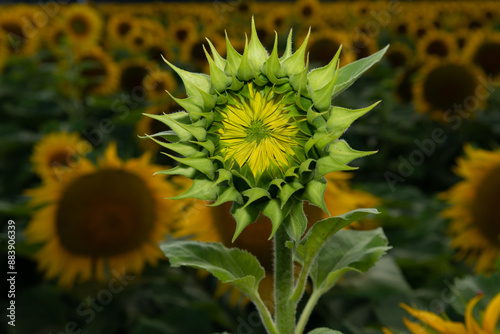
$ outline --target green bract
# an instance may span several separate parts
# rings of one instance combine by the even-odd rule
[[[171,130],[148,136],[164,147],[178,153],[184,157],[170,156],[180,163],[176,167],[159,173],[173,175],[183,175],[194,180],[191,188],[173,199],[195,198],[214,202],[214,206],[231,201],[233,205],[231,211],[237,225],[233,240],[262,213],[269,217],[273,226],[271,237],[283,221],[292,239],[297,240],[306,228],[301,203],[306,200],[328,212],[323,198],[326,187],[325,175],[331,172],[356,169],[346,165],[354,159],[375,153],[356,151],[339,138],[352,122],[370,110],[377,104],[356,111],[331,105],[333,97],[349,87],[363,72],[380,59],[387,48],[373,55],[339,69],[340,49],[328,65],[309,71],[306,50],[309,33],[300,49],[292,53],[292,33],[289,34],[284,54],[278,58],[277,36],[270,56],[259,41],[252,19],[252,33],[242,55],[234,49],[226,35],[227,59],[221,57],[209,40],[212,57],[205,50],[210,68],[210,75],[191,73],[178,68],[165,60],[181,78],[185,86],[188,97],[184,99],[173,98],[185,111],[164,115],[147,115],[169,126]],[[169,143],[158,140],[157,136],[166,139]]]

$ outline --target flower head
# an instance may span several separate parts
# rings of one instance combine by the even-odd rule
[[[190,189],[174,199],[193,198],[212,201],[214,206],[233,201],[231,212],[236,220],[236,228],[233,240],[250,224],[257,220],[260,212],[269,217],[272,223],[271,237],[297,201],[306,200],[328,212],[323,197],[326,187],[325,175],[331,172],[356,169],[346,164],[354,159],[374,153],[353,150],[347,143],[339,138],[352,122],[373,108],[376,104],[360,110],[351,110],[331,105],[332,98],[348,87],[363,71],[339,71],[340,48],[328,65],[309,72],[306,51],[308,36],[296,52],[292,53],[290,33],[283,57],[278,57],[276,37],[272,53],[268,54],[257,37],[255,25],[252,20],[252,36],[246,41],[243,55],[237,52],[226,37],[226,47],[227,59],[222,58],[212,42],[208,41],[212,56],[205,50],[210,70],[210,76],[185,71],[166,61],[183,81],[188,97],[184,99],[173,98],[186,111],[165,115],[150,115],[170,127],[172,131],[155,134],[150,137],[164,147],[178,153],[184,157],[170,155],[180,165],[161,173],[186,176],[194,180]],[[162,143],[158,138],[167,139],[170,143]]]

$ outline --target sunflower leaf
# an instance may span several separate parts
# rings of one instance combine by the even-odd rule
[[[376,229],[367,231],[345,230],[341,230],[327,240],[315,259],[312,265],[309,273],[314,285],[314,289],[322,294],[326,292],[334,286],[339,278],[347,271],[355,271],[363,273],[372,267],[380,258],[389,249],[387,239],[380,227]]]
[[[296,254],[297,260],[305,265],[310,265],[328,240],[337,232],[351,223],[369,214],[378,214],[379,212],[375,209],[357,209],[342,215],[327,218],[316,223],[301,240],[297,248]]]
[[[186,266],[205,270],[217,277],[221,282],[232,284],[252,299],[258,294],[258,285],[265,275],[265,270],[258,261],[256,257],[246,251],[235,248],[230,249],[219,243],[212,243],[192,241],[167,241],[160,246],[173,267]]]
[[[304,233],[306,229],[307,225],[307,219],[303,209],[303,202],[295,200],[291,206],[290,212],[283,222],[286,231],[289,237],[295,242],[299,241],[301,237]]]
[[[337,81],[334,88],[333,93],[332,99],[348,88],[366,71],[370,68],[381,59],[387,50],[389,46],[388,44],[385,48],[375,53],[368,57],[358,60],[343,67],[339,71]]]
[[[305,190],[300,197],[302,200],[306,200],[312,204],[320,208],[329,215],[329,212],[324,200],[324,194],[326,190],[327,184],[326,179],[321,179],[317,180],[313,180],[307,183]]]

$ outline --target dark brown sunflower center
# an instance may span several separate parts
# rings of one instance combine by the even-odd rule
[[[436,55],[440,57],[445,57],[447,56],[449,52],[447,44],[444,41],[440,40],[434,40],[429,43],[426,49],[427,54],[434,55]]]
[[[406,55],[403,53],[398,51],[394,51],[387,55],[387,58],[392,67],[397,68],[405,65],[407,60]]]
[[[303,17],[307,18],[311,16],[313,12],[313,10],[311,6],[307,5],[302,8],[302,13]]]
[[[56,152],[50,159],[50,166],[54,167],[67,166],[68,166],[73,163],[75,158],[74,155],[67,151],[59,151],[61,152]]]
[[[425,80],[424,87],[424,94],[426,101],[430,103],[433,107],[443,110],[453,109],[455,105],[459,106],[463,105],[465,100],[471,96],[475,96],[475,91],[477,84],[477,78],[465,67],[453,64],[441,66],[436,68],[430,72]]]
[[[329,63],[330,61],[336,53],[339,47],[340,47],[340,43],[331,39],[325,38],[321,38],[312,43],[309,51],[309,55],[311,62],[316,62],[323,66]],[[341,58],[342,60],[342,53]]]
[[[84,35],[88,32],[89,26],[88,22],[87,21],[84,17],[77,16],[73,18],[72,18],[70,22],[70,25],[75,33],[79,35]]]
[[[188,31],[184,29],[178,29],[175,34],[178,41],[182,42],[186,40],[188,36]]]
[[[481,67],[486,73],[495,76],[500,73],[500,43],[496,42],[489,42],[480,46],[476,52],[473,60],[475,64]]]
[[[131,92],[134,88],[142,86],[143,78],[147,75],[148,71],[147,69],[140,65],[131,65],[123,69],[120,82],[121,86],[124,91]]]
[[[485,176],[483,181],[479,185],[477,189],[476,195],[472,204],[472,210],[473,224],[480,230],[484,237],[490,240],[492,243],[500,246],[500,217],[498,210],[500,203],[500,166],[498,166]]]
[[[150,191],[138,176],[122,170],[102,170],[95,173],[83,176],[69,185],[62,194],[56,216],[57,232],[62,246],[70,252],[82,255],[96,257],[105,257],[121,254],[135,249],[147,241],[151,234],[156,217],[154,201]]]
[[[119,24],[117,29],[119,36],[123,36],[127,35],[127,33],[131,30],[131,26],[130,23],[126,22],[123,22]]]

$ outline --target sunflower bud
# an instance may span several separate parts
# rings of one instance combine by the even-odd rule
[[[348,71],[339,70],[340,49],[327,66],[309,71],[306,55],[307,36],[301,47],[293,54],[290,32],[284,54],[278,58],[277,36],[270,56],[257,37],[255,25],[252,19],[252,33],[242,55],[234,49],[226,34],[227,58],[223,59],[209,40],[211,55],[205,50],[209,64],[210,75],[187,72],[166,61],[183,81],[188,97],[184,99],[172,98],[186,111],[165,115],[148,115],[166,124],[172,130],[148,136],[159,144],[183,156],[170,156],[180,163],[174,168],[158,173],[185,176],[194,180],[191,188],[173,199],[195,198],[214,202],[213,207],[228,202],[234,202],[231,211],[237,223],[234,239],[251,223],[255,221],[261,212],[271,219],[273,226],[271,237],[296,203],[305,200],[327,211],[323,196],[326,188],[325,175],[331,172],[356,169],[346,165],[354,159],[375,153],[356,151],[343,140],[339,139],[352,122],[373,108],[376,104],[360,110],[351,110],[331,105],[333,97],[349,86],[371,63],[361,70],[354,66]],[[171,143],[165,143],[157,137],[165,139]]]

